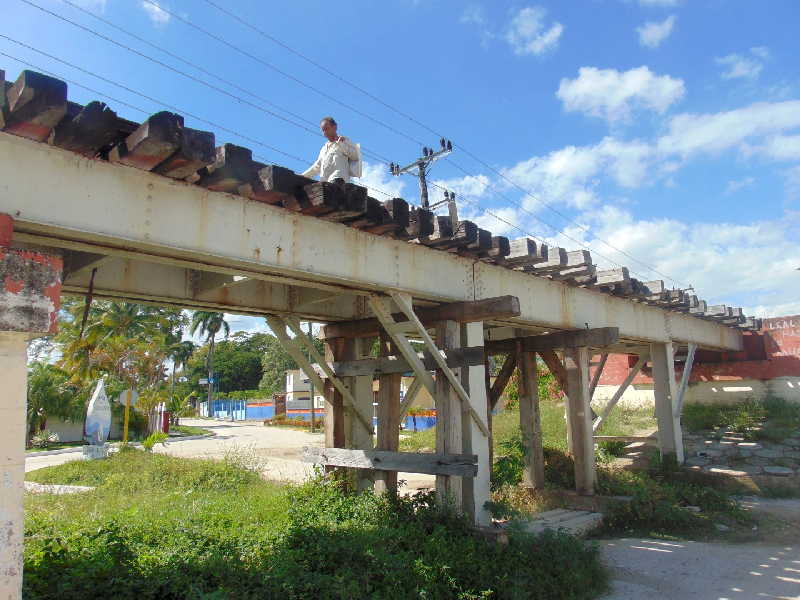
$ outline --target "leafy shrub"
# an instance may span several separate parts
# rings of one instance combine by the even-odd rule
[[[148,452],[152,452],[154,446],[158,443],[163,443],[167,440],[169,436],[161,431],[152,433],[141,443],[144,450]]]
[[[83,470],[106,472],[105,485],[81,499],[59,497],[60,508],[48,509],[44,497],[34,499],[34,510],[28,510],[26,526],[24,597],[33,600],[47,598],[82,599],[106,588],[121,600],[177,599],[320,598],[448,598],[470,600],[484,598],[582,599],[594,597],[605,590],[607,577],[594,546],[568,536],[551,533],[538,537],[513,532],[508,545],[497,545],[475,535],[468,523],[446,506],[437,503],[433,494],[422,494],[412,498],[346,493],[336,480],[321,480],[282,490],[258,480],[255,474],[240,469],[241,482],[226,491],[192,488],[193,473],[212,470],[211,461],[184,460],[141,452],[98,462],[111,464]],[[137,478],[137,489],[120,491],[109,485],[118,476]],[[140,473],[156,471],[163,476],[146,480]],[[164,476],[178,474],[167,487]],[[86,510],[86,502],[96,502],[93,510]],[[65,515],[64,507],[71,505],[74,512]],[[226,471],[237,469],[219,463]]]
[[[278,416],[270,419],[265,419],[263,423],[266,426],[285,426],[303,428],[310,428],[311,424],[311,420],[306,420],[299,417],[295,418],[283,416]],[[314,429],[322,429],[324,426],[324,420],[320,418],[314,418]]]
[[[31,439],[31,446],[35,448],[48,448],[52,444],[58,443],[60,440],[58,434],[45,429],[35,434]]]

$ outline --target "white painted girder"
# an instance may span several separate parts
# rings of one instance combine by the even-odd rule
[[[334,284],[361,293],[392,290],[411,294],[414,298],[439,301],[472,300],[508,294],[519,296],[522,311],[517,324],[567,329],[614,326],[620,329],[620,338],[645,342],[664,341],[694,342],[702,347],[735,350],[741,349],[741,332],[715,323],[548,280],[421,246],[374,235],[228,194],[207,191],[203,188],[130,168],[92,159],[0,132],[0,211],[13,215],[16,229],[41,235],[95,243],[205,264],[285,276],[298,281]]]

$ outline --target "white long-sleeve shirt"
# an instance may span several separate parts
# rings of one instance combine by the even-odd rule
[[[350,182],[350,160],[358,160],[359,156],[357,147],[348,139],[342,136],[335,142],[328,141],[321,149],[318,158],[310,168],[302,174],[306,177],[312,177],[319,174],[319,180],[328,182],[339,177],[346,182]]]

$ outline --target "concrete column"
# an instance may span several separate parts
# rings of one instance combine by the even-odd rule
[[[520,407],[520,424],[523,446],[525,450],[523,476],[523,486],[534,489],[544,489],[544,467],[543,444],[539,407],[538,386],[538,375],[536,367],[536,352],[521,352],[521,342],[518,342],[517,362],[519,366],[520,376],[519,403]]]
[[[490,499],[491,466],[490,457],[491,438],[484,435],[471,416],[467,405],[461,404],[461,453],[478,455],[478,472],[474,478],[461,478],[462,492],[462,508],[477,526],[489,526],[492,518],[484,506]],[[485,380],[485,364],[461,368],[460,380],[464,389],[468,392],[471,406],[483,422],[487,423],[488,408]],[[461,347],[483,346],[484,342],[483,324],[479,322],[461,324]]]
[[[672,343],[652,343],[651,348],[651,359],[653,366],[654,395],[656,416],[658,425],[658,433],[659,447],[663,459],[672,454],[680,465],[684,462],[684,452],[680,416],[675,415],[678,397],[674,368],[674,352]]]
[[[564,365],[566,373],[569,430],[571,434],[572,446],[572,453],[575,464],[575,471],[576,489],[579,494],[590,495],[594,494],[595,472],[594,447],[589,392],[589,349],[585,347],[564,349]]]
[[[462,419],[460,401],[454,389],[441,371],[437,369],[435,378],[436,390],[434,401],[437,413],[436,428],[436,452],[446,454],[458,454],[462,452]],[[436,492],[442,500],[453,500],[460,509],[462,503],[462,482],[460,477],[441,475],[436,475]],[[454,321],[441,321],[436,324],[436,337],[435,341],[438,348],[446,350],[460,347],[460,333],[459,324]],[[459,377],[461,369],[454,369],[454,373]]]
[[[0,332],[0,376],[3,382],[0,398],[0,597],[4,600],[16,600],[21,598],[22,583],[24,526],[23,511],[27,385],[27,345],[30,335],[26,333]]]

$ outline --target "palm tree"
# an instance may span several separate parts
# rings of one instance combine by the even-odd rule
[[[198,329],[201,336],[205,336],[209,345],[207,357],[208,385],[208,408],[210,417],[212,408],[213,378],[213,358],[216,334],[222,329],[226,338],[230,332],[229,324],[224,320],[224,313],[205,311],[197,311],[194,312],[189,330],[193,336]]]
[[[176,372],[179,366],[185,372],[187,363],[195,350],[195,344],[188,340],[184,340],[171,345],[167,352],[173,363],[172,372],[172,390],[171,395],[174,394]]]

